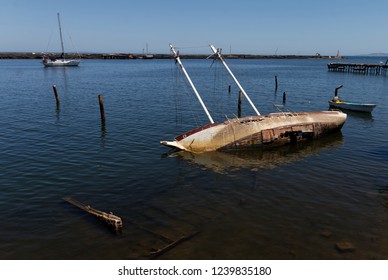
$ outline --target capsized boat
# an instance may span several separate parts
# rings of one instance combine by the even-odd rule
[[[65,54],[63,41],[62,34],[60,19],[60,15],[61,14],[57,13],[58,22],[61,45],[62,52],[60,56],[55,58],[45,56],[44,54],[42,61],[42,62],[45,67],[57,67],[74,66],[78,66],[80,62],[79,60],[69,59],[65,59]]]
[[[286,164],[304,159],[326,150],[330,150],[338,147],[343,144],[343,137],[341,131],[336,132],[312,141],[299,142],[294,145],[287,145],[271,148],[266,146],[245,150],[234,150],[226,152],[220,151],[215,151],[203,153],[194,153],[180,150],[167,153],[166,156],[179,160],[183,160],[191,164],[220,173],[226,173],[238,169],[248,169],[252,170],[263,169],[271,169]]]
[[[178,136],[172,141],[160,141],[161,144],[175,149],[198,153],[222,150],[230,150],[247,148],[256,146],[267,145],[274,146],[311,139],[317,138],[325,134],[340,130],[345,123],[347,115],[343,112],[337,111],[303,112],[289,112],[271,113],[267,115],[261,115],[224,60],[219,50],[212,45],[210,47],[215,55],[223,64],[244,96],[257,115],[241,118],[228,119],[224,122],[220,123],[215,123],[190,78],[181,61],[179,56],[174,47],[170,43],[170,47],[176,61],[179,65],[186,77],[203,109],[208,117],[210,123],[187,132]]]
[[[374,108],[376,107],[376,104],[364,103],[355,102],[345,101],[339,98],[338,94],[338,90],[344,86],[342,85],[335,89],[335,95],[333,99],[328,101],[330,106],[331,107],[348,110],[363,112],[371,113]]]

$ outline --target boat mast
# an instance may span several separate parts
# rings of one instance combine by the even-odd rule
[[[61,53],[61,58],[64,58],[64,48],[62,35],[61,26],[60,19],[60,15],[58,12],[57,14],[59,29],[61,43],[62,55]]]
[[[244,95],[253,109],[256,113],[258,115],[260,115],[259,111],[257,109],[247,94],[229,68],[220,53],[219,49],[217,49],[212,45],[210,45],[210,47],[214,53],[215,54],[216,54],[231,76],[235,82],[238,87]]]
[[[179,57],[179,55],[176,51],[174,47],[170,44],[171,51],[173,52],[176,62],[178,63],[190,84],[197,98],[205,112],[210,122],[213,124],[214,122],[211,116],[201,98],[199,94],[191,80],[182,63]]]

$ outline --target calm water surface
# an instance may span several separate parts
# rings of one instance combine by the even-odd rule
[[[298,111],[326,110],[336,86],[343,84],[340,94],[345,99],[379,104],[371,114],[349,113],[347,121],[341,132],[313,142],[271,150],[260,150],[230,153],[211,153],[196,155],[185,153],[170,154],[169,149],[159,144],[159,140],[168,140],[190,129],[208,122],[174,62],[167,60],[130,60],[122,61],[84,60],[78,68],[55,69],[45,68],[36,60],[0,60],[0,143],[1,147],[0,208],[0,259],[148,259],[151,251],[160,249],[183,236],[190,238],[160,255],[160,259],[388,259],[388,112],[388,77],[328,72],[326,66],[327,60],[228,60],[230,66],[262,114],[276,111],[275,105],[282,104],[282,93],[286,92],[287,100],[283,110]],[[226,89],[232,82],[221,66],[209,60],[186,60],[185,65],[214,118],[218,121],[233,117],[237,110],[237,88],[233,85],[230,95]],[[63,197],[72,197],[99,210],[116,214],[123,219],[122,233],[115,233],[95,218],[64,201]],[[100,122],[98,94],[103,94],[106,117],[105,126]],[[345,241],[351,243],[354,249],[351,253],[336,250],[336,243]],[[61,104],[57,108],[52,90],[53,83],[57,85]],[[379,58],[348,58],[348,62],[366,61],[379,63]],[[244,101],[243,115],[254,114]],[[274,75],[279,77],[279,90],[274,92]]]

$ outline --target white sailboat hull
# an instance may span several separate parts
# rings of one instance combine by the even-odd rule
[[[47,60],[43,60],[43,65],[46,67],[59,67],[74,66],[78,66],[80,62],[79,60],[69,60],[63,59],[49,60],[45,59]]]
[[[220,124],[215,123],[203,126],[176,137],[173,141],[161,141],[160,144],[182,150],[197,153],[222,150],[247,148],[262,145],[284,145],[284,144],[317,138],[325,134],[340,130],[345,122],[347,115],[338,111],[324,111],[320,112],[272,113],[272,114],[232,119]]]

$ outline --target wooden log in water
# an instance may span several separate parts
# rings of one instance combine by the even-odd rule
[[[113,214],[112,212],[108,213],[95,209],[88,205],[85,205],[76,200],[72,198],[63,198],[64,200],[77,207],[89,213],[98,218],[109,226],[114,228],[117,231],[121,230],[122,226],[122,222],[121,218]]]

